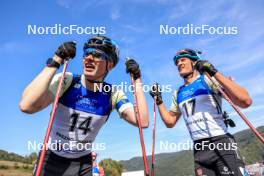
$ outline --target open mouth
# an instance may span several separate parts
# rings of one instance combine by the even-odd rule
[[[95,68],[95,66],[93,64],[89,63],[85,63],[85,69],[90,70],[94,70]]]

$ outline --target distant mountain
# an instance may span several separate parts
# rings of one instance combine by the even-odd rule
[[[189,150],[183,151],[171,153],[164,153],[155,155],[155,163],[156,167],[155,176],[183,176],[194,175],[193,152],[194,151]],[[264,146],[252,132],[252,131],[248,129],[235,133],[234,135],[238,144],[239,150],[246,164],[250,164],[262,161],[262,157],[264,153]],[[120,162],[123,166],[124,170],[128,171],[143,170],[143,162],[141,157],[135,157],[129,160],[121,161]],[[256,129],[264,136],[264,125]],[[151,162],[151,156],[148,156],[148,161]]]
[[[257,137],[253,134],[251,130],[247,129],[249,130],[244,130],[236,133],[235,136],[236,140],[237,140],[241,155],[244,157],[244,160],[246,164],[252,164],[257,162],[258,161],[262,161],[264,156],[264,144],[261,143]],[[256,129],[259,131],[263,136],[264,134],[264,126],[262,126]]]

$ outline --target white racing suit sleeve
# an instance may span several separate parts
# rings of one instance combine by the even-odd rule
[[[169,110],[175,113],[180,113],[180,111],[177,101],[177,94],[178,90],[176,90],[175,92],[174,90],[172,102]]]
[[[50,90],[55,97],[57,91],[60,79],[62,75],[62,73],[59,73],[55,75],[52,80],[49,86],[49,92]],[[65,91],[69,88],[73,79],[73,77],[72,73],[68,72],[66,72],[65,75],[63,83],[61,92],[60,93],[60,97],[62,96]]]
[[[133,108],[133,105],[129,100],[125,94],[122,90],[113,89],[111,100],[112,104],[112,109],[116,109],[120,117],[121,117],[122,111],[123,113],[126,109],[130,108]]]

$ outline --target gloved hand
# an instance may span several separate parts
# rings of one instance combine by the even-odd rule
[[[198,60],[195,65],[196,66],[194,66],[196,70],[198,70],[201,74],[205,72],[207,72],[210,76],[214,76],[218,71],[212,64],[207,61],[203,60]]]
[[[64,60],[68,58],[72,58],[73,59],[75,57],[76,53],[76,43],[72,41],[68,42],[65,42],[59,46],[59,47],[55,53],[58,56]]]
[[[161,91],[160,86],[158,83],[154,83],[151,87],[150,94],[153,98],[156,97],[156,104],[159,105],[163,103]]]
[[[141,72],[138,64],[134,59],[130,59],[125,62],[126,66],[126,73],[128,73],[132,74],[132,75],[134,79],[135,80],[141,77]]]

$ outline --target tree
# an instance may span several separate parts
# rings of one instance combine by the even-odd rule
[[[37,157],[37,153],[34,152],[32,153],[27,157],[26,157],[28,161],[27,163],[32,164],[36,161]]]
[[[121,176],[123,170],[123,166],[118,162],[114,160],[110,159],[106,159],[102,160],[99,164],[102,168],[103,167],[105,174],[105,175],[110,176]]]

